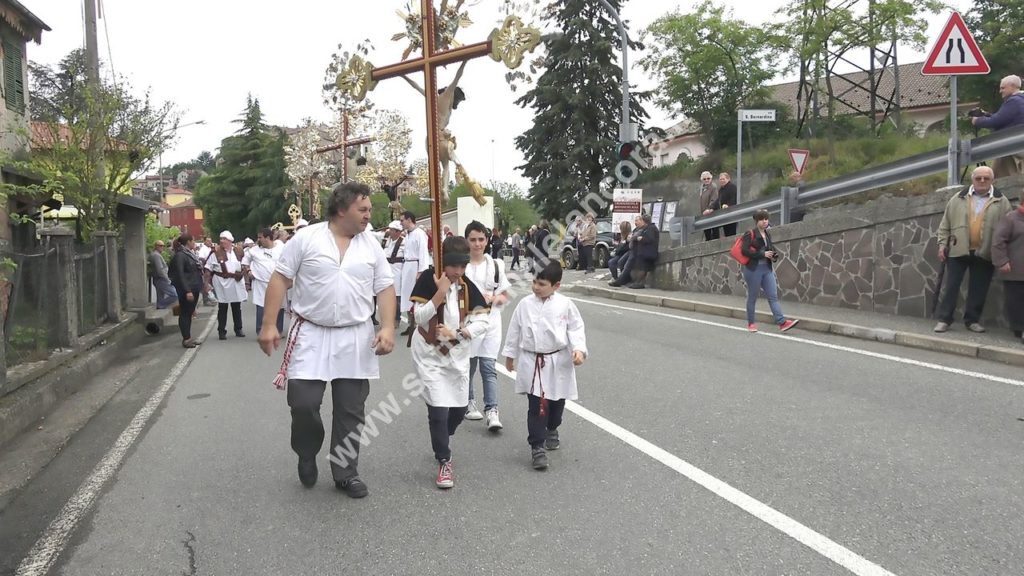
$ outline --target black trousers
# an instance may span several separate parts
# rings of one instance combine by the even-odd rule
[[[521,264],[519,260],[520,256],[520,248],[512,248],[512,254],[513,256],[511,266],[510,264],[510,269],[514,269]]]
[[[1005,314],[1011,329],[1016,334],[1019,332],[1024,332],[1024,281],[1004,281],[1004,306]]]
[[[242,332],[242,320],[241,303],[236,302],[232,303],[218,303],[218,333],[222,335],[226,333],[227,315],[228,307],[230,306],[233,322],[234,330],[236,334]]]
[[[964,322],[968,325],[980,321],[991,282],[994,272],[994,265],[989,261],[973,255],[947,259],[946,264],[945,280],[946,286],[937,313],[938,320],[947,324],[952,323],[961,286],[965,275],[969,275],[968,282],[968,292],[963,317]]]
[[[526,394],[529,402],[528,415],[528,442],[531,447],[542,447],[547,434],[547,430],[555,430],[561,425],[565,406],[565,400],[548,400],[545,417],[540,417],[540,408],[541,398],[532,394]]]
[[[450,439],[464,419],[468,407],[438,407],[427,404],[428,420],[432,447],[436,459],[440,462],[451,460]]]
[[[731,224],[727,224],[722,226],[722,232],[721,237],[728,237],[735,236],[736,234],[738,223],[733,223]]]
[[[720,232],[719,228],[715,227],[716,228],[708,228],[703,231],[705,239],[705,241],[709,241],[714,239],[718,239],[720,236]]]
[[[369,380],[336,379],[331,382],[332,390],[332,426],[330,458],[333,479],[339,482],[358,476],[357,468],[361,433],[360,428],[364,423],[365,402],[369,392]],[[288,381],[287,399],[292,415],[291,436],[291,447],[301,459],[315,459],[321,448],[325,434],[320,409],[327,383],[323,381],[293,379]]]
[[[178,325],[183,341],[191,338],[191,329],[194,312],[201,297],[201,286],[191,288],[193,299],[191,302],[188,301],[185,293],[179,291],[177,295],[180,308],[179,312]]]
[[[594,267],[593,258],[594,246],[585,246],[581,245],[579,248],[580,261],[579,265],[579,269],[594,272]]]

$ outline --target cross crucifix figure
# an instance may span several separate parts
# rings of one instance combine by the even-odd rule
[[[452,109],[457,105],[458,83],[467,61],[485,56],[502,61],[511,69],[520,66],[524,53],[533,50],[540,42],[540,31],[524,27],[517,17],[509,15],[501,29],[494,29],[487,41],[446,50],[438,50],[438,39],[433,0],[420,0],[422,27],[421,33],[423,54],[418,58],[379,68],[375,68],[357,56],[351,59],[348,69],[339,74],[338,86],[358,101],[380,81],[419,72],[424,74],[423,92],[426,108],[429,187],[431,196],[431,231],[435,270],[441,271],[441,213],[444,187],[439,170],[443,157],[451,160],[455,142],[448,138],[442,143]],[[457,62],[461,63],[456,79],[446,89],[438,92],[436,68]]]

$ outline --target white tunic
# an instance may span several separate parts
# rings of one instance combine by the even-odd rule
[[[291,292],[291,309],[302,321],[295,336],[295,344],[287,374],[287,378],[326,381],[340,378],[355,379],[379,379],[378,360],[371,345],[376,335],[371,318],[373,311],[373,297],[393,285],[390,267],[379,244],[368,234],[356,234],[340,261],[336,241],[326,222],[305,226],[286,243],[275,270],[293,281]]]
[[[427,343],[418,329],[414,333],[412,343],[412,354],[415,370],[423,386],[422,395],[427,404],[437,407],[466,407],[469,402],[469,372],[470,346],[464,341],[453,347],[447,355],[443,355],[434,346]],[[444,324],[455,333],[459,328],[458,285],[453,285],[450,289],[444,305]],[[489,315],[485,314],[471,314],[467,315],[465,328],[472,336],[471,342],[486,333]],[[427,330],[437,311],[432,301],[415,304],[415,320],[417,325]]]
[[[577,350],[586,354],[587,350],[583,319],[574,303],[557,292],[545,301],[532,294],[520,300],[511,318],[502,355],[516,360],[516,375],[515,392],[521,394],[530,393],[540,397],[542,386],[545,397],[550,400],[570,399],[575,400],[578,396],[572,353]],[[535,377],[537,353],[546,354],[543,366]]]
[[[215,274],[221,271],[221,266],[217,259],[216,252],[211,252],[205,266],[213,272],[212,283],[217,301],[221,303],[239,303],[247,300],[248,294],[243,280],[237,280],[231,277],[223,277]],[[226,263],[227,273],[241,272],[241,264],[237,258],[233,249],[227,251]]]
[[[419,273],[431,266],[431,257],[428,247],[428,239],[426,233],[417,227],[408,232],[404,241],[406,261],[402,268],[402,275],[400,285],[402,289],[401,293],[400,312],[405,313],[412,309],[413,303],[411,299],[411,295]]]
[[[249,267],[252,275],[252,303],[257,306],[264,306],[266,290],[284,247],[275,245],[270,248],[264,248],[260,246],[253,246],[246,252],[241,265]]]
[[[489,255],[485,255],[485,260],[479,264],[470,263],[467,267],[465,274],[477,287],[487,299],[496,295],[504,293],[511,287],[504,270],[504,262],[500,259],[494,259]],[[489,320],[487,333],[482,337],[471,342],[471,357],[480,357],[496,359],[501,348],[502,326],[501,306],[492,306]],[[495,283],[495,268],[498,273],[498,279]]]
[[[398,247],[397,253],[394,248],[395,244],[399,240],[394,240],[387,238],[384,248],[384,253],[387,258],[404,258],[405,250],[405,238],[401,238],[402,243]],[[395,287],[396,293],[401,298],[403,284],[402,279],[403,262],[391,263],[392,274],[395,280]]]

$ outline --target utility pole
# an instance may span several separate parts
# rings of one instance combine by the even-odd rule
[[[84,5],[86,40],[86,72],[89,95],[87,99],[89,130],[89,137],[87,143],[87,151],[90,165],[94,170],[94,178],[90,183],[92,188],[98,188],[101,194],[105,186],[104,146],[105,142],[104,128],[101,123],[101,85],[100,78],[97,33],[97,17],[96,0],[84,0]]]

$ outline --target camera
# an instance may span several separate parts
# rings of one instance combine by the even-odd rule
[[[770,259],[771,263],[776,263],[780,261],[782,259],[782,255],[778,250],[772,249],[773,255]]]
[[[984,110],[978,107],[976,107],[971,109],[966,113],[967,117],[971,118],[986,117],[990,115],[984,111]]]

